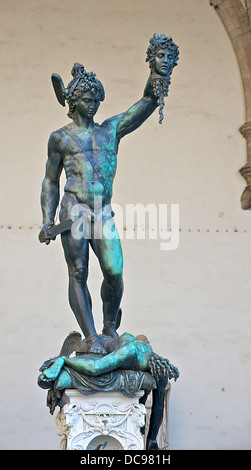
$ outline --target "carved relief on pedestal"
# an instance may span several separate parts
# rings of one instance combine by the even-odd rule
[[[140,392],[132,399],[117,393],[110,393],[108,397],[106,393],[98,393],[92,396],[84,396],[71,390],[67,390],[66,395],[70,396],[70,403],[66,404],[57,415],[56,422],[58,429],[58,434],[62,436],[61,449],[72,450],[92,450],[99,448],[123,450],[139,450],[144,448],[144,443],[140,428],[144,425],[146,411],[144,405],[137,403],[142,393]]]

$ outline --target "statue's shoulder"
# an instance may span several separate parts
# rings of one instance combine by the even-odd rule
[[[137,341],[135,336],[133,336],[133,335],[126,332],[124,333],[119,337],[119,341],[121,345],[125,343],[131,342],[133,341]]]
[[[54,131],[50,134],[50,139],[55,140],[53,141],[58,141],[62,139],[62,138],[66,136],[64,129],[68,126],[64,126],[64,127],[58,129]]]
[[[60,128],[60,129],[54,131],[50,134],[48,144],[49,148],[57,150],[60,150],[62,143],[65,139],[66,137],[65,131],[64,133],[64,128]]]
[[[116,129],[122,118],[124,114],[125,113],[121,113],[121,114],[116,115],[112,117],[108,118],[101,124],[100,128],[110,128],[114,127]]]

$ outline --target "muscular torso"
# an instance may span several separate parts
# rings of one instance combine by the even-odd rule
[[[77,136],[81,138],[85,152],[85,155],[74,140],[62,130],[58,131],[61,135],[60,142],[60,151],[63,161],[62,163],[66,176],[65,192],[75,194],[78,202],[88,204],[90,208],[93,206],[94,196],[101,196],[104,204],[109,202],[109,196],[112,197],[112,187],[117,165],[117,158],[118,142],[116,138],[116,121],[110,120],[105,122],[101,125],[95,124],[91,130],[85,129],[77,130],[71,126],[67,126],[72,129]],[[106,184],[106,190],[108,190],[109,195],[100,181],[87,157],[91,157],[99,167]]]
[[[95,197],[102,197],[102,206],[110,206],[113,182],[116,171],[118,146],[121,138],[138,128],[152,113],[157,105],[157,101],[149,91],[149,96],[145,96],[127,110],[126,112],[108,119],[99,125],[92,122],[92,127],[79,126],[76,119],[66,127],[75,132],[83,140],[84,153],[73,139],[61,129],[51,134],[48,145],[48,158],[46,166],[46,174],[42,184],[41,202],[44,224],[54,220],[55,214],[59,201],[59,181],[62,168],[64,168],[66,176],[65,194],[61,202],[60,221],[71,217],[72,207],[78,203],[83,203],[93,210],[95,206]],[[89,154],[93,157],[100,170],[105,181],[105,185],[101,183],[91,164],[88,159]]]

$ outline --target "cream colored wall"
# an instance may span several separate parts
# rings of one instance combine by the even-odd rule
[[[76,61],[83,63],[88,71],[94,70],[104,85],[107,96],[97,116],[98,122],[125,110],[141,97],[148,74],[145,53],[149,38],[155,32],[171,34],[180,47],[180,63],[174,71],[163,124],[159,127],[157,112],[137,131],[121,141],[117,176],[114,188],[114,202],[123,206],[127,203],[178,203],[180,207],[180,244],[176,251],[161,251],[159,240],[123,240],[125,263],[125,292],[122,304],[124,317],[119,332],[143,333],[147,335],[155,351],[168,358],[180,368],[181,378],[172,385],[170,405],[170,449],[250,449],[250,319],[249,315],[250,213],[241,211],[239,200],[245,183],[237,172],[245,162],[245,143],[238,129],[245,121],[241,82],[236,60],[229,40],[219,19],[207,0],[126,0],[70,0],[2,0],[0,22],[1,74],[1,107],[3,120],[1,126],[1,274],[1,341],[2,409],[0,449],[54,449],[58,447],[55,424],[46,407],[46,393],[36,385],[39,367],[46,358],[57,354],[67,333],[78,328],[67,301],[67,272],[59,239],[48,247],[40,245],[36,238],[41,220],[39,197],[46,159],[47,140],[50,132],[67,123],[66,112],[57,102],[50,83],[51,72],[58,72],[68,84],[72,65]],[[97,327],[101,330],[101,307],[99,297],[101,277],[96,258],[91,256],[89,286],[92,293]]]

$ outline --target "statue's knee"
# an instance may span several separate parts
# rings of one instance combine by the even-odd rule
[[[88,275],[88,270],[87,268],[82,266],[78,266],[71,270],[70,275],[72,278],[76,279],[76,281],[82,284],[86,283]]]
[[[116,270],[111,270],[110,273],[109,271],[105,277],[105,278],[110,285],[114,288],[117,288],[123,285],[122,271]]]

